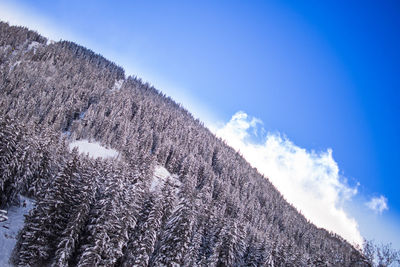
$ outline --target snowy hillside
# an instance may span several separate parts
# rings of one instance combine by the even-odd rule
[[[35,202],[31,199],[20,195],[20,201],[21,205],[16,206],[12,206],[7,210],[0,210],[0,266],[11,266],[9,262],[8,262],[17,240],[18,233],[24,226],[25,217],[34,206]],[[167,180],[172,180],[177,187],[180,183],[176,175],[171,175],[164,167],[157,165],[154,170],[151,183],[150,190],[152,192],[160,191],[162,187],[164,187]],[[84,148],[82,152],[88,152],[91,157],[104,157],[108,154],[103,153],[97,154],[91,150],[87,151]],[[104,148],[97,144],[94,146],[104,152]],[[82,145],[78,147],[82,150]]]
[[[341,237],[314,225],[283,198],[280,192],[236,151],[216,136],[179,104],[136,76],[126,76],[122,68],[93,51],[69,41],[50,42],[39,34],[22,27],[16,27],[0,22],[0,161],[0,209],[7,209],[22,195],[31,197],[37,203],[27,216],[20,236],[15,240],[16,233],[22,226],[23,216],[33,204],[29,201],[26,208],[10,207],[7,222],[2,223],[2,260],[6,259],[14,243],[16,248],[12,263],[18,266],[299,266],[366,266],[364,255]]]

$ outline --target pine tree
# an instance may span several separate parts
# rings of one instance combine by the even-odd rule
[[[16,123],[8,117],[0,117],[0,208],[4,208],[11,203],[16,201],[23,182],[21,175],[21,169],[23,166],[21,158],[24,152],[24,147],[22,144],[23,133]]]
[[[41,265],[47,263],[54,253],[62,233],[68,223],[69,217],[73,210],[77,205],[76,199],[76,194],[80,194],[76,190],[75,185],[76,181],[80,179],[80,175],[78,170],[79,166],[78,156],[76,154],[66,165],[54,180],[52,185],[45,194],[44,198],[38,201],[36,207],[29,215],[26,220],[25,225],[20,235],[16,248],[18,248],[16,260],[17,265]]]
[[[94,164],[88,159],[84,161],[85,165],[81,167],[81,175],[79,180],[73,186],[80,192],[76,199],[77,205],[71,214],[66,227],[61,234],[53,262],[53,266],[68,266],[69,263],[78,246],[79,240],[89,217],[90,208],[93,203],[95,195],[97,182],[97,178],[99,175],[96,170]]]
[[[190,237],[193,225],[194,217],[194,212],[192,209],[194,202],[193,196],[191,195],[190,186],[185,185],[180,193],[180,199],[179,203],[173,211],[164,228],[161,239],[161,244],[154,261],[154,266],[181,266],[183,263],[184,257],[189,247]]]
[[[125,266],[148,266],[149,262],[154,250],[156,242],[160,232],[161,228],[162,208],[161,210],[162,204],[161,199],[154,199],[154,197],[150,197],[147,205],[145,205],[145,209],[142,214],[141,219],[143,220],[133,236],[134,240],[130,241],[133,243],[128,247],[127,255],[129,255],[124,261],[122,265]]]
[[[105,176],[104,180],[105,186],[101,194],[94,207],[94,214],[93,214],[87,230],[90,236],[89,240],[90,242],[83,247],[83,251],[80,256],[78,266],[97,266],[99,265],[112,266],[123,256],[123,250],[128,242],[128,235],[129,229],[133,229],[136,224],[138,210],[137,203],[143,194],[139,191],[143,190],[139,183],[135,185],[130,184],[130,179],[124,179],[125,175],[123,169],[116,168],[111,165]]]
[[[237,266],[242,264],[243,253],[244,251],[243,245],[243,241],[244,237],[243,238],[242,232],[239,228],[235,220],[231,220],[230,222],[225,224],[220,233],[218,242],[216,246],[215,252],[217,259],[216,266]]]

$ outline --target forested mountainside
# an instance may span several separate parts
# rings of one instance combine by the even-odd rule
[[[270,182],[247,163],[242,156],[216,137],[187,111],[155,88],[135,77],[126,77],[123,69],[90,50],[68,41],[53,42],[23,27],[16,27],[0,22],[0,206],[4,209],[18,202],[18,195],[35,198],[36,206],[28,215],[13,252],[12,263],[21,266],[273,266],[369,266],[361,253],[339,236],[316,227],[287,202]],[[118,158],[106,159],[94,159],[69,149],[68,142],[85,139],[99,142],[120,152]],[[177,182],[170,179],[160,182],[161,190],[151,190],[154,168],[160,164],[177,177]]]

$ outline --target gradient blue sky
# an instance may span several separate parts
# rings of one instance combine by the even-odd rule
[[[5,20],[13,18],[52,38],[71,40],[88,47],[124,67],[127,74],[137,74],[177,100],[208,124],[217,125],[228,121],[239,109],[262,120],[266,131],[283,133],[299,147],[318,151],[332,148],[334,158],[349,184],[355,186],[359,181],[358,194],[346,208],[357,220],[361,233],[368,238],[390,242],[400,249],[400,172],[399,168],[400,132],[400,4],[396,1],[165,1],[81,1],[20,0],[11,2],[2,1],[10,14],[2,14]],[[382,195],[387,198],[389,209],[378,215],[367,208],[364,202]]]

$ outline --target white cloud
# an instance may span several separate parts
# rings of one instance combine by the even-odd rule
[[[318,153],[298,147],[285,137],[275,134],[268,133],[264,141],[260,144],[253,141],[254,133],[259,132],[258,126],[263,123],[258,119],[249,116],[241,111],[235,114],[228,123],[219,127],[210,127],[215,133],[243,155],[249,163],[268,178],[291,204],[301,211],[303,215],[318,226],[337,233],[352,243],[361,245],[363,240],[360,234],[356,220],[347,214],[343,207],[344,202],[348,201],[357,193],[357,189],[349,186],[339,174],[339,168],[332,156],[332,149]]]
[[[372,197],[370,201],[365,203],[367,207],[377,213],[381,214],[384,210],[388,210],[387,198],[382,195],[379,197]]]
[[[97,158],[99,157],[104,158],[114,158],[118,156],[118,152],[116,150],[112,149],[108,149],[95,142],[93,143],[90,142],[86,140],[82,140],[78,141],[75,141],[69,144],[70,149],[77,147],[77,148],[80,153],[89,154],[90,157]]]

